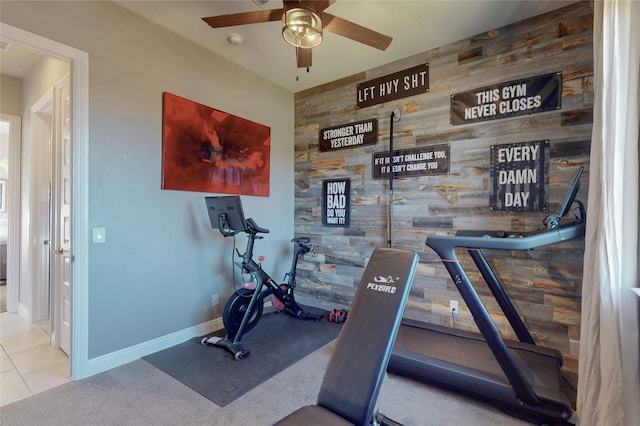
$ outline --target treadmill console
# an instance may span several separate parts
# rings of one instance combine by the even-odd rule
[[[584,167],[580,166],[576,172],[573,179],[572,185],[563,203],[559,212],[555,214],[547,216],[543,222],[547,229],[553,229],[557,227],[562,217],[564,217],[570,210],[575,200],[575,198],[580,187],[580,180]],[[581,216],[580,218],[582,222],[585,222],[585,214],[583,205],[580,201],[576,201],[579,203]]]

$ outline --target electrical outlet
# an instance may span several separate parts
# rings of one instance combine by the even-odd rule
[[[569,340],[570,354],[575,355],[579,355],[579,350],[580,342],[579,340],[575,340],[571,339]]]
[[[458,301],[456,300],[450,300],[450,312],[458,313]]]
[[[211,304],[213,306],[217,306],[219,303],[219,296],[218,294],[214,294],[212,295]]]

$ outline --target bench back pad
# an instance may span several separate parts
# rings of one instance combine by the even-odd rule
[[[376,248],[373,253],[365,270],[349,311],[348,319],[344,324],[324,376],[318,398],[319,405],[356,424],[370,424],[376,402],[394,344],[418,261],[418,255],[412,251],[390,248]]]

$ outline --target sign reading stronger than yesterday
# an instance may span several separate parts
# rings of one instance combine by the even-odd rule
[[[378,123],[377,119],[373,119],[363,121],[350,123],[325,129],[320,129],[319,134],[319,150],[322,152],[355,147],[376,144],[378,139]]]

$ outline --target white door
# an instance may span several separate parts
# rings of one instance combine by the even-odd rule
[[[31,130],[30,145],[26,151],[26,156],[28,175],[25,194],[29,208],[29,220],[23,221],[22,226],[26,236],[25,243],[28,247],[28,255],[22,256],[21,262],[26,268],[23,283],[31,282],[31,286],[23,286],[20,290],[20,301],[28,310],[28,319],[32,322],[50,321],[50,260],[51,256],[49,243],[50,235],[51,153],[51,146],[55,139],[54,106],[54,89],[48,91],[35,103],[31,107],[31,117],[30,124]]]
[[[72,260],[70,243],[71,239],[71,151],[71,93],[70,80],[67,78],[58,85],[56,104],[57,136],[52,147],[52,207],[52,238],[51,245],[53,253],[51,261],[51,282],[53,290],[52,307],[53,316],[52,320],[55,336],[55,345],[60,347],[65,353],[70,354],[71,326],[71,307],[70,292],[71,268]]]
[[[3,204],[7,213],[7,252],[6,277],[7,295],[6,306],[8,312],[18,312],[18,295],[20,263],[19,264],[20,232],[20,186],[21,130],[21,118],[19,117],[0,113],[0,119],[3,136],[8,135],[8,179],[7,190],[3,194]]]

